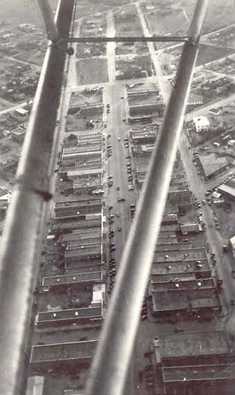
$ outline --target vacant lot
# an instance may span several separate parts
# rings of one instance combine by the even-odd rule
[[[107,82],[108,80],[107,69],[107,60],[104,58],[94,58],[90,59],[82,59],[77,62],[77,74],[78,84],[93,84],[103,82]]]
[[[147,56],[138,56],[132,57],[128,60],[118,60],[116,63],[116,68],[119,72],[119,79],[124,79],[141,78],[149,76],[153,75],[152,74],[152,65],[150,57],[150,56],[145,55]]]
[[[208,6],[208,10],[206,18],[203,29],[203,32],[206,33],[219,29],[222,27],[227,26],[234,23],[234,11],[235,11],[233,2],[230,0],[218,0],[214,1],[210,1]],[[196,1],[182,0],[180,2],[184,8],[188,16],[191,17]]]
[[[230,50],[226,48],[218,47],[214,46],[200,45],[200,49],[198,58],[197,62],[197,66],[199,66],[222,58],[227,56],[231,54],[231,50]]]
[[[102,100],[103,92],[102,88],[96,89],[98,88],[94,88],[90,89],[86,89],[80,92],[73,92],[71,97],[70,106],[89,105],[95,105],[102,104]]]
[[[226,57],[230,55],[235,51],[232,50],[227,48],[201,44],[200,47],[199,53],[196,65],[199,66],[206,65],[207,63],[214,62],[218,60]],[[176,48],[171,50],[167,50],[164,52],[167,56],[162,57],[163,63],[167,65],[168,66],[170,70],[173,65],[177,66],[179,62],[180,56],[182,51],[182,47],[180,46]]]
[[[152,33],[158,35],[162,35],[170,33],[178,34],[182,33],[182,34],[186,32],[188,27],[188,22],[182,9],[173,9],[169,7],[164,9],[163,10],[159,9],[152,11],[146,15],[146,18],[149,26]]]
[[[213,33],[203,37],[202,40],[202,42],[209,43],[217,46],[229,48],[234,49],[235,47],[235,26],[231,26],[218,32]]]

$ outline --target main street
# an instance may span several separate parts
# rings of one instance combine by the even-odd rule
[[[119,266],[122,254],[128,234],[130,225],[129,204],[133,201],[135,194],[128,191],[128,185],[126,163],[128,153],[123,140],[127,135],[125,95],[126,95],[125,82],[115,81],[116,68],[115,63],[116,59],[115,55],[116,43],[108,42],[106,48],[107,66],[108,70],[109,82],[104,85],[103,93],[104,113],[103,119],[106,124],[106,132],[107,146],[112,146],[112,156],[107,158],[107,177],[112,177],[113,184],[109,189],[106,202],[107,206],[112,207],[109,211],[114,216],[113,223],[110,228],[114,231],[115,235],[113,240],[116,249],[112,256],[114,256],[118,267]],[[126,386],[126,395],[135,395],[135,376],[134,365],[132,362],[129,371]],[[108,12],[107,17],[107,36],[115,36],[115,29],[113,16],[112,12]],[[121,198],[126,199],[123,201],[117,201]]]

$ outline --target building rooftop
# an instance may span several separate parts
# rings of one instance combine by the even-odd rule
[[[187,279],[177,279],[159,282],[158,280],[154,280],[152,279],[150,283],[151,285],[151,289],[156,291],[173,290],[189,290],[210,289],[215,289],[216,285],[214,280],[212,279],[214,278],[198,279],[189,279],[185,278]]]
[[[83,245],[77,248],[73,249],[69,249],[65,251],[65,258],[66,258],[78,257],[76,258],[85,257],[100,255],[101,251],[101,243],[99,243],[95,245]]]
[[[185,224],[180,224],[180,228],[181,232],[185,233],[190,232],[199,232],[201,229],[201,225],[198,223],[183,223]]]
[[[210,177],[212,176],[219,171],[224,169],[228,164],[227,159],[223,157],[219,157],[213,153],[210,153],[205,156],[199,155],[199,159],[205,175],[206,177]]]
[[[88,143],[90,144],[82,144],[80,143],[79,145],[71,147],[64,147],[63,150],[63,155],[76,153],[85,152],[92,152],[101,151],[101,144],[92,144],[92,142]]]
[[[93,229],[99,227],[101,227],[102,220],[101,215],[99,218],[93,219],[79,220],[79,218],[75,221],[63,222],[65,221],[58,221],[58,225],[56,227],[57,229],[61,229],[62,231],[65,229],[75,230],[80,229]]]
[[[207,257],[205,248],[201,248],[185,249],[183,252],[182,250],[178,251],[177,246],[175,250],[176,251],[169,251],[169,253],[168,254],[162,253],[161,252],[157,253],[155,258],[155,262],[181,262],[188,261],[186,262],[192,261],[207,260]]]
[[[77,319],[84,318],[94,318],[99,317],[100,319],[103,315],[103,310],[101,305],[97,307],[90,306],[85,308],[67,309],[52,311],[48,311],[38,312],[37,316],[36,317],[36,324],[40,323],[44,323],[53,321],[74,320],[76,317]]]
[[[189,261],[183,262],[181,261],[160,263],[160,265],[158,261],[153,261],[152,270],[152,275],[169,275],[167,274],[173,275],[178,278],[178,274],[185,273],[183,274],[190,273],[196,273],[211,272],[211,270],[209,264],[207,260],[203,260],[198,263],[195,261]]]
[[[235,188],[231,186],[224,184],[220,185],[218,188],[219,192],[228,194],[232,196],[233,197],[235,197]]]
[[[103,173],[103,169],[101,168],[90,169],[84,168],[86,169],[76,169],[67,171],[67,176],[70,178],[85,176],[94,175],[102,174]]]
[[[99,229],[100,230],[89,232],[83,233],[79,232],[81,233],[70,232],[72,233],[63,234],[60,238],[60,241],[70,243],[75,242],[79,243],[83,245],[86,245],[86,242],[91,241],[96,241],[96,244],[100,244],[101,240],[101,230]],[[81,243],[85,242],[84,243],[84,244]]]
[[[87,199],[83,200],[77,200],[61,201],[57,201],[55,205],[55,209],[60,208],[65,208],[70,207],[68,208],[75,207],[87,207],[95,205],[101,205],[102,207],[102,200],[96,197],[94,199],[90,198],[88,201]]]
[[[216,365],[188,366],[180,367],[176,366],[170,367],[165,367],[162,369],[163,379],[164,383],[178,382],[205,381],[230,380],[234,381],[235,373],[235,364],[228,364],[224,365]]]
[[[72,342],[52,344],[42,345],[37,345],[32,347],[30,359],[30,363],[47,362],[68,360],[73,359],[73,360],[84,359],[88,359],[92,358],[97,344],[97,340],[93,340],[89,341]]]
[[[182,281],[196,281],[198,280],[197,276],[197,272],[195,273],[190,273],[184,272],[182,273],[176,273],[178,274],[172,273],[166,273],[155,275],[151,277],[151,282],[154,283],[159,284],[163,284],[171,282]]]
[[[94,188],[101,187],[103,184],[100,175],[98,175],[94,177],[84,178],[80,176],[73,180],[73,187],[74,189],[87,188]]]
[[[167,312],[183,310],[183,311],[187,310],[188,312],[195,311],[206,308],[209,309],[219,309],[220,305],[219,299],[217,294],[214,289],[203,289],[199,288],[198,290],[169,290],[158,292],[157,290],[152,291],[153,311],[157,313],[163,312]]]
[[[83,151],[81,152],[77,150],[76,152],[63,152],[62,155],[62,160],[77,158],[82,158],[82,157],[86,158],[87,156],[92,157],[101,157],[102,153],[103,152],[99,149],[95,150],[89,151]]]
[[[85,282],[101,282],[103,279],[103,274],[104,273],[101,271],[96,272],[76,273],[70,274],[51,276],[46,276],[42,278],[42,283],[40,284],[44,287],[50,287],[68,285],[77,284]]]
[[[101,238],[96,237],[96,238],[89,239],[85,239],[79,240],[77,239],[68,241],[66,245],[66,251],[77,250],[87,248],[92,249],[99,245],[100,247],[101,243]]]
[[[191,356],[216,355],[220,354],[222,355],[231,353],[233,350],[232,345],[229,339],[223,331],[213,331],[209,331],[189,332],[181,334],[176,334],[164,336],[159,338],[154,345],[154,350],[160,355],[162,360],[167,359],[171,359],[187,356]]]

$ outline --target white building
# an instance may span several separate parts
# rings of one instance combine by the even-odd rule
[[[194,125],[195,125],[196,133],[200,133],[208,131],[210,124],[210,123],[207,117],[203,116],[198,116],[193,119]]]
[[[233,257],[235,258],[235,236],[234,236],[230,238],[230,243],[232,250]]]

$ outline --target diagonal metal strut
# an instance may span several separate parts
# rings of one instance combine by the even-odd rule
[[[131,359],[138,327],[142,303],[149,277],[153,257],[163,215],[181,131],[183,124],[183,120],[194,68],[199,50],[199,41],[201,30],[207,7],[207,0],[198,0],[189,32],[190,41],[185,42],[176,78],[175,86],[170,97],[160,134],[153,153],[147,179],[144,185],[144,189],[137,206],[137,211],[123,253],[115,287],[112,295],[97,351],[92,364],[86,390],[86,395],[122,395],[128,370]]]

